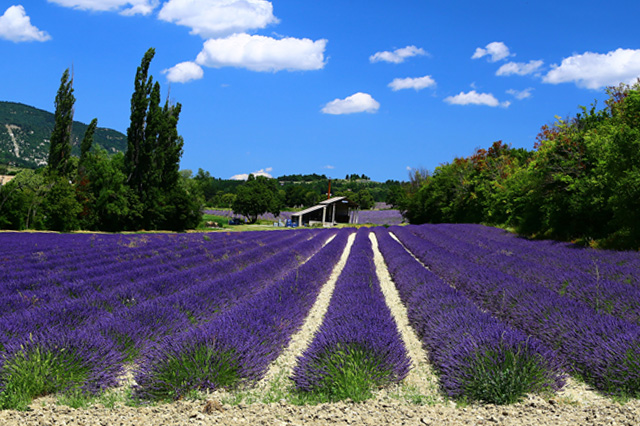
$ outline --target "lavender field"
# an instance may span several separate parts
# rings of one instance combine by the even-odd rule
[[[138,401],[172,401],[202,390],[251,388],[257,384],[288,347],[304,323],[333,272],[338,275],[325,313],[288,375],[294,393],[328,400],[365,398],[371,390],[403,381],[415,363],[406,349],[373,264],[374,251],[380,251],[411,324],[434,371],[441,393],[451,398],[505,404],[518,401],[526,394],[561,390],[568,377],[576,377],[606,395],[625,398],[640,397],[640,255],[636,252],[596,251],[548,241],[528,241],[498,229],[474,225],[425,225],[351,229],[303,229],[272,233],[259,232],[125,235],[28,233],[0,233],[0,408],[26,409],[34,397],[49,394],[99,395],[120,385],[127,370],[134,375],[131,397]]]

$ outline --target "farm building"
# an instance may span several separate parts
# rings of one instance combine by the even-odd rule
[[[321,202],[317,205],[295,213],[291,214],[291,221],[298,226],[309,226],[319,224],[326,226],[331,226],[342,223],[346,224],[358,222],[358,204],[354,203],[343,196],[330,198]]]

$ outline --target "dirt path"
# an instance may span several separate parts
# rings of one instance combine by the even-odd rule
[[[407,310],[403,303],[388,271],[383,257],[378,248],[378,243],[374,233],[370,233],[377,275],[387,304],[397,325],[412,362],[413,367],[404,381],[406,385],[413,388],[421,395],[434,402],[443,402],[438,392],[437,378],[434,374],[428,361],[428,356],[415,332],[409,323]]]

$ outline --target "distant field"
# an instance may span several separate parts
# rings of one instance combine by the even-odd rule
[[[363,210],[358,212],[358,224],[397,225],[403,223],[403,218],[401,214],[398,210],[388,209],[390,210]],[[287,211],[281,212],[279,218],[270,213],[259,216],[258,220],[266,220],[275,222],[279,220],[285,220],[290,219],[293,212]],[[232,218],[236,217],[242,219],[244,218],[239,215],[234,215],[231,210],[215,209],[206,209],[204,214],[209,214]]]

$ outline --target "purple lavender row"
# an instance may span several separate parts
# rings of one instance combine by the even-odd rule
[[[463,239],[476,245],[499,251],[506,250],[510,253],[529,261],[542,263],[559,268],[577,272],[590,274],[594,279],[602,279],[640,286],[640,253],[631,251],[621,252],[578,247],[570,244],[552,241],[531,241],[514,235],[503,230],[479,225],[463,224],[450,224],[439,228],[448,235]]]
[[[130,308],[114,312],[113,316],[100,322],[97,327],[99,331],[115,340],[119,348],[126,353],[129,358],[133,358],[149,343],[163,336],[190,329],[196,325],[208,322],[232,307],[271,286],[274,282],[294,268],[303,260],[315,254],[334,232],[327,230],[318,230],[306,233],[308,238],[273,255],[265,258],[262,262],[254,264],[244,269],[217,280],[194,285],[171,295],[155,298]]]
[[[58,279],[50,280],[46,277],[33,277],[20,280],[11,280],[3,283],[3,296],[0,296],[0,305],[3,314],[7,314],[24,309],[40,308],[50,303],[65,299],[78,298],[91,294],[95,294],[105,290],[113,290],[122,283],[127,283],[139,279],[145,279],[150,275],[170,272],[178,268],[172,268],[165,264],[153,264],[153,259],[145,259],[144,264],[126,265],[130,268],[114,273],[114,267],[108,266],[100,269],[101,274],[87,274],[99,276],[91,278],[62,281]]]
[[[575,270],[569,266],[562,268],[552,266],[547,264],[543,267],[538,264],[515,255],[511,254],[511,246],[507,243],[503,244],[501,250],[492,249],[488,246],[481,247],[469,241],[470,237],[463,237],[459,239],[453,238],[455,226],[447,225],[441,227],[432,225],[420,228],[415,232],[423,238],[453,253],[462,254],[469,259],[480,265],[499,270],[508,274],[533,283],[541,285],[557,293],[577,300],[592,308],[599,313],[610,314],[633,323],[640,323],[640,287],[596,277],[584,272]],[[466,226],[461,226],[458,233],[468,235]],[[439,232],[444,229],[444,233]]]
[[[386,229],[378,228],[374,231],[378,240],[379,247],[404,305],[408,308],[409,320],[428,352],[430,361],[439,373],[441,386],[447,395],[454,398],[466,398],[470,400],[481,400],[488,403],[514,403],[527,393],[559,389],[563,384],[563,376],[557,354],[543,345],[540,341],[508,326],[490,315],[479,310],[474,304],[427,269],[409,254],[400,243],[394,240]]]
[[[141,268],[150,268],[148,274],[167,272],[177,269],[185,269],[198,264],[205,264],[218,257],[229,257],[236,249],[243,250],[261,244],[264,239],[256,242],[248,238],[244,241],[235,240],[231,243],[225,239],[221,238],[207,244],[209,247],[201,247],[202,242],[197,243],[202,250],[190,251],[176,250],[168,257],[159,255],[154,248],[149,249],[144,256],[140,256],[128,261],[116,261],[110,246],[104,247],[85,248],[76,252],[77,257],[82,257],[83,252],[96,252],[103,258],[112,259],[108,264],[96,267],[86,267],[78,266],[75,274],[70,276],[64,271],[39,272],[35,271],[27,271],[27,276],[14,279],[10,278],[4,282],[2,290],[11,294],[27,289],[36,290],[40,287],[47,287],[47,294],[51,287],[60,287],[72,282],[78,286],[84,286],[95,278],[99,282],[102,277],[109,276],[113,281],[117,282],[136,279],[144,273]],[[131,277],[126,276],[131,273]],[[250,246],[246,247],[248,242]],[[230,252],[226,251],[230,248]]]
[[[72,261],[84,261],[84,258],[78,259],[77,254],[85,252],[85,257],[89,259],[97,257],[97,253],[87,252],[87,248],[95,246],[100,247],[109,246],[112,256],[117,250],[121,255],[120,249],[126,249],[126,256],[134,256],[140,251],[144,251],[147,246],[165,246],[173,244],[165,235],[142,236],[138,235],[102,235],[98,237],[94,234],[55,234],[43,233],[25,234],[9,233],[0,235],[9,248],[20,244],[26,251],[20,255],[16,254],[11,257],[17,261],[15,271],[20,271],[25,267],[31,270],[47,270],[64,265]],[[141,248],[137,245],[139,241],[147,241]]]
[[[352,373],[347,370],[356,368],[358,377],[362,377],[367,386],[382,385],[402,380],[408,373],[410,366],[410,360],[394,321],[384,299],[376,273],[368,228],[361,228],[358,232],[345,266],[336,283],[329,307],[322,324],[309,347],[302,356],[294,370],[292,378],[300,391],[323,391],[330,392],[337,384],[345,381],[345,375]]]
[[[145,265],[117,271],[109,267],[103,269],[103,274],[87,280],[79,280],[61,283],[51,283],[35,288],[34,282],[27,280],[25,285],[11,282],[4,284],[9,293],[7,297],[0,297],[0,312],[6,314],[24,309],[41,307],[63,299],[89,297],[94,300],[94,304],[107,305],[112,309],[151,297],[155,297],[158,293],[163,294],[167,291],[176,291],[195,282],[218,278],[257,261],[279,249],[286,249],[291,244],[306,237],[300,234],[273,233],[270,238],[257,241],[257,245],[253,242],[247,247],[232,246],[232,253],[225,252],[216,262],[206,254],[199,260],[200,266],[187,268],[185,262],[194,263],[188,259],[184,259],[174,267],[154,264],[153,257],[144,260]],[[131,285],[132,281],[138,283],[141,291],[135,291],[135,287]]]
[[[8,270],[23,270],[18,272],[8,272],[2,279],[3,285],[0,291],[9,287],[19,290],[25,290],[17,285],[10,286],[11,282],[25,282],[29,289],[37,288],[42,283],[58,284],[73,281],[82,281],[96,275],[102,276],[114,269],[125,271],[132,267],[136,268],[145,264],[149,265],[166,264],[177,261],[181,263],[180,268],[188,267],[186,259],[191,259],[192,263],[208,262],[220,245],[227,247],[254,241],[258,244],[269,239],[251,232],[252,236],[234,237],[223,234],[217,237],[215,242],[206,242],[198,233],[185,236],[163,235],[153,235],[150,242],[147,236],[129,240],[136,246],[121,246],[119,238],[101,239],[97,242],[92,241],[89,245],[69,247],[67,252],[72,254],[43,266],[39,264],[16,267]],[[32,250],[36,250],[43,245],[41,240]],[[147,241],[143,245],[137,246],[143,237]],[[90,258],[98,260],[91,263]],[[49,235],[44,233],[43,239]]]
[[[179,238],[179,245],[175,237],[167,235],[153,236],[153,244],[146,243],[142,246],[124,247],[115,239],[107,240],[101,239],[99,243],[77,247],[68,247],[66,250],[69,255],[45,264],[23,265],[8,270],[1,279],[4,281],[32,279],[31,286],[37,285],[37,279],[52,281],[56,280],[65,281],[81,278],[85,278],[93,273],[91,269],[97,269],[97,273],[103,275],[105,267],[113,266],[119,269],[126,269],[131,264],[168,262],[173,259],[191,257],[198,253],[206,254],[214,245],[205,241],[196,234]],[[229,244],[227,240],[237,243],[242,239],[225,235],[216,239],[218,243],[222,242],[225,247]],[[245,237],[243,241],[258,239],[254,237],[249,238]],[[130,243],[136,243],[135,239]]]
[[[277,252],[287,249],[297,241],[302,241],[308,238],[310,234],[296,233],[294,240],[290,237],[279,244],[273,244],[246,252],[239,263],[236,257],[212,264],[206,270],[182,270],[180,275],[173,274],[153,275],[149,276],[149,272],[135,280],[126,279],[113,286],[108,285],[114,278],[108,275],[104,277],[104,287],[102,292],[91,293],[85,297],[73,299],[68,295],[52,299],[46,304],[36,300],[30,308],[6,315],[0,318],[0,343],[18,336],[49,327],[66,328],[76,328],[92,322],[101,317],[105,311],[112,312],[135,305],[149,298],[164,296],[181,291],[189,297],[188,289],[197,284],[208,289],[225,276],[241,267],[245,267],[251,262],[263,261]]]
[[[277,243],[255,249],[244,254],[246,263],[238,262],[238,257],[211,265],[205,272],[210,273],[216,268],[219,272],[214,279],[202,275],[202,271],[187,270],[177,281],[175,276],[168,275],[154,276],[133,282],[127,281],[117,287],[104,292],[77,299],[66,299],[55,300],[42,307],[19,311],[0,318],[0,345],[22,335],[38,330],[57,329],[73,329],[89,326],[101,319],[101,324],[113,324],[108,320],[119,313],[150,299],[160,300],[173,311],[182,312],[174,317],[179,322],[190,317],[193,322],[204,320],[214,312],[223,308],[263,281],[269,279],[275,279],[282,270],[295,264],[298,260],[297,256],[307,256],[325,242],[320,238],[310,238],[322,234],[328,235],[326,229],[296,233]],[[130,314],[122,314],[126,317],[139,318],[143,317],[135,310]],[[119,338],[118,330],[127,330],[126,325],[122,327],[116,326],[115,331]],[[153,317],[147,321],[156,321]],[[139,309],[144,311],[145,307]]]
[[[640,326],[606,315],[600,315],[591,308],[573,299],[559,295],[542,286],[519,279],[492,268],[482,267],[468,260],[462,255],[454,254],[415,235],[412,231],[421,230],[417,225],[403,228],[394,227],[392,231],[408,249],[435,273],[479,306],[506,323],[535,337],[556,350],[571,372],[601,391],[612,394],[636,397],[640,395]]]
[[[305,263],[291,271],[276,283],[265,288],[202,326],[177,336],[167,337],[144,353],[136,378],[139,396],[148,399],[176,399],[193,389],[212,389],[236,385],[240,382],[255,382],[264,375],[269,365],[285,348],[294,332],[299,329],[312,306],[322,286],[326,281],[344,249],[350,230],[341,230],[332,241]],[[189,376],[190,381],[175,381],[166,371],[177,366]],[[209,355],[196,364],[189,362],[200,351]],[[222,373],[225,367],[233,370],[232,378]],[[177,364],[172,360],[180,360]]]

